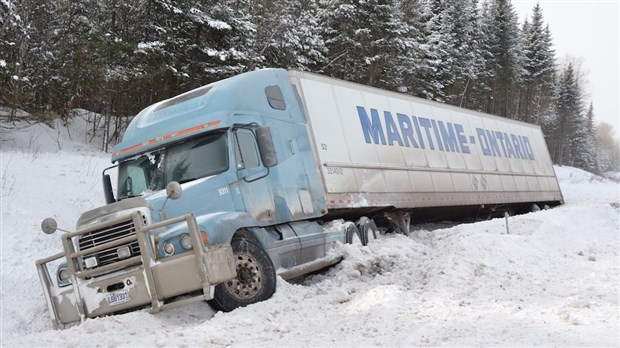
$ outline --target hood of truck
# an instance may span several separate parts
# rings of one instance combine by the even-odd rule
[[[196,216],[223,211],[235,211],[235,207],[232,196],[235,192],[231,192],[228,185],[229,179],[225,173],[217,175],[201,178],[196,180],[181,184],[183,192],[180,198],[176,200],[167,199],[166,190],[161,190],[145,196],[144,199],[149,202],[152,209],[152,221],[159,221],[163,218],[169,218],[192,213]]]
[[[265,86],[280,85],[284,94],[291,94],[290,98],[294,98],[290,89],[283,86],[290,85],[288,72],[283,69],[265,69],[239,75],[198,88],[167,100],[162,101],[148,107],[142,111],[132,120],[124,134],[121,142],[114,147],[112,159],[113,163],[131,157],[136,154],[146,152],[163,146],[168,143],[178,141],[185,138],[220,128],[228,128],[234,123],[243,124],[243,118],[233,117],[237,115],[253,115],[269,113],[273,115],[279,113],[288,116],[288,111],[276,110],[270,107],[264,92]]]
[[[78,220],[76,228],[79,229],[85,226],[93,223],[102,222],[106,220],[110,220],[119,216],[124,213],[128,214],[140,208],[146,208],[150,209],[151,205],[144,197],[134,197],[100,207],[91,210],[83,213]]]
[[[181,197],[177,200],[167,199],[165,190],[156,191],[143,196],[127,198],[120,201],[93,209],[82,214],[78,220],[76,228],[80,229],[92,224],[107,221],[124,215],[128,215],[135,211],[140,210],[145,214],[151,215],[148,221],[157,222],[164,219],[192,213],[197,216],[224,211],[235,211],[234,195],[240,195],[237,191],[229,188],[226,174],[207,177],[188,182],[181,185],[183,192]]]

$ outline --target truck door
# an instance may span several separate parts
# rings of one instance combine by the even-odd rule
[[[259,221],[267,223],[273,223],[275,218],[274,202],[272,193],[267,178],[269,171],[261,162],[255,136],[251,130],[247,129],[238,129],[233,132],[233,140],[235,151],[235,163],[237,171],[238,181],[233,185],[233,189],[239,189],[245,206],[246,212]]]

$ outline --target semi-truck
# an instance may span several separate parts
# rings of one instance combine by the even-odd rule
[[[217,310],[227,311],[270,298],[276,289],[276,277],[295,278],[339,262],[338,254],[331,252],[339,243],[368,242],[368,232],[376,232],[377,225],[408,235],[412,219],[481,216],[509,210],[524,211],[533,206],[556,206],[564,202],[541,129],[534,125],[310,73],[283,69],[263,69],[240,74],[151,105],[134,117],[112,155],[113,166],[103,171],[103,188],[106,205],[81,214],[74,231],[63,231],[62,252],[35,262],[54,327],[60,327],[94,317],[146,308],[152,312],[197,301],[207,301]],[[53,233],[58,227],[52,218],[41,223],[44,232]],[[114,191],[110,173],[116,174],[116,187]]]

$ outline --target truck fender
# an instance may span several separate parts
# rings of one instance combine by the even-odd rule
[[[198,225],[206,230],[209,238],[209,244],[213,244],[230,243],[235,233],[240,230],[246,229],[256,237],[256,240],[264,250],[270,245],[269,238],[264,238],[263,234],[257,232],[261,229],[253,227],[261,224],[250,215],[244,212],[222,212],[218,213],[208,214],[196,217]]]

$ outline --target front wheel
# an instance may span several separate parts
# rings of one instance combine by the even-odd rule
[[[276,285],[276,276],[274,267],[267,253],[255,242],[248,239],[243,238],[239,239],[234,239],[231,243],[236,263],[237,276],[234,278],[215,287],[214,298],[208,303],[217,310],[228,312],[239,307],[243,307],[247,305],[268,299],[274,294]]]

